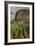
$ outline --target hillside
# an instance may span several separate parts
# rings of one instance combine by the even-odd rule
[[[22,10],[18,10],[16,13],[15,18],[12,22],[11,20],[11,38],[15,39],[18,38],[16,39],[22,38],[20,39],[25,38],[29,38],[29,9],[20,9]]]

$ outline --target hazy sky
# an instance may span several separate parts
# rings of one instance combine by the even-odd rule
[[[10,18],[11,20],[15,19],[16,9],[16,7],[11,7],[10,10]]]

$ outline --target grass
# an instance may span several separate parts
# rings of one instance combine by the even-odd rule
[[[29,38],[29,20],[25,20],[21,22],[24,22],[22,23],[18,21],[14,21],[12,24],[11,22],[11,30],[10,28],[11,32],[11,39],[18,39]]]

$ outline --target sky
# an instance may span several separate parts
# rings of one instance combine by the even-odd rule
[[[14,18],[15,20],[16,8],[17,7],[11,7],[10,10],[10,16],[11,22]]]

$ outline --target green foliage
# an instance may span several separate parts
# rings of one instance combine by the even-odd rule
[[[28,20],[24,20],[22,25],[22,23],[18,24],[20,23],[18,22],[11,23],[11,37],[13,37],[13,39],[18,38],[29,38],[29,24]]]

